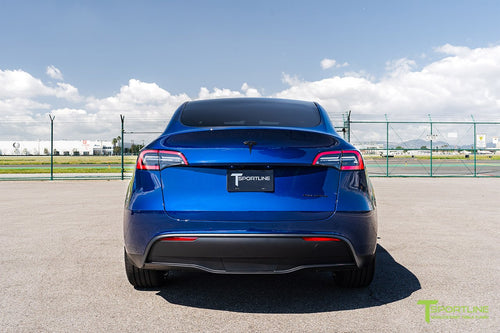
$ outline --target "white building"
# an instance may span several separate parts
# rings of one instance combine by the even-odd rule
[[[111,141],[95,140],[54,140],[54,155],[70,155],[74,156],[83,155],[111,155],[113,152],[113,147]],[[36,141],[0,141],[0,155],[50,155],[50,141],[42,140]]]

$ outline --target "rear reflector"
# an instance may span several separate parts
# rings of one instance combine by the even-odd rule
[[[329,237],[303,237],[302,236],[303,240],[308,241],[320,242],[325,241],[340,241],[340,239]]]
[[[364,170],[364,163],[361,155],[358,151],[354,150],[345,150],[343,151],[330,151],[322,152],[318,154],[313,161],[313,165],[327,166],[336,168],[340,170]]]
[[[169,237],[161,238],[160,241],[194,241],[198,238],[196,237],[186,237],[172,236],[174,237]]]
[[[189,165],[186,159],[182,153],[176,151],[160,150],[142,150],[137,160],[136,169],[143,170],[161,170],[165,168],[170,166],[181,165]]]

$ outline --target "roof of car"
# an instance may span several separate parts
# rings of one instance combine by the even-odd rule
[[[181,131],[220,127],[268,127],[291,128],[299,128],[336,134],[325,110],[317,103],[310,101],[293,100],[289,99],[243,97],[245,98],[227,98],[200,100],[185,102],[178,108],[172,117],[165,131],[166,135]]]
[[[235,107],[240,107],[257,108],[262,107],[279,109],[288,107],[293,106],[299,106],[312,108],[316,108],[316,105],[312,102],[303,101],[297,100],[274,98],[257,98],[248,97],[244,98],[230,98],[214,99],[191,101],[186,104],[185,108],[208,108],[212,107],[214,108],[222,106]]]
[[[262,98],[235,98],[231,99],[221,99],[197,101],[185,103],[180,120],[184,124],[190,126],[199,126],[203,127],[210,126],[282,126],[305,127],[314,127],[320,124],[321,120],[318,108],[314,103],[310,102],[280,99]]]

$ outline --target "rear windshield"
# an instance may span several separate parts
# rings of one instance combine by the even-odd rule
[[[314,127],[320,124],[321,118],[318,110],[315,104],[311,102],[304,102],[280,100],[241,100],[236,99],[232,100],[213,100],[188,102],[181,114],[181,122],[185,125],[199,127],[242,126],[267,126],[290,127]]]

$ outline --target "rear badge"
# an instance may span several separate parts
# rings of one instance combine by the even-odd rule
[[[252,149],[252,147],[258,143],[254,141],[244,141],[243,144],[248,146],[249,148],[249,152],[251,155]]]
[[[230,192],[274,192],[274,174],[273,170],[227,170],[227,190]]]

